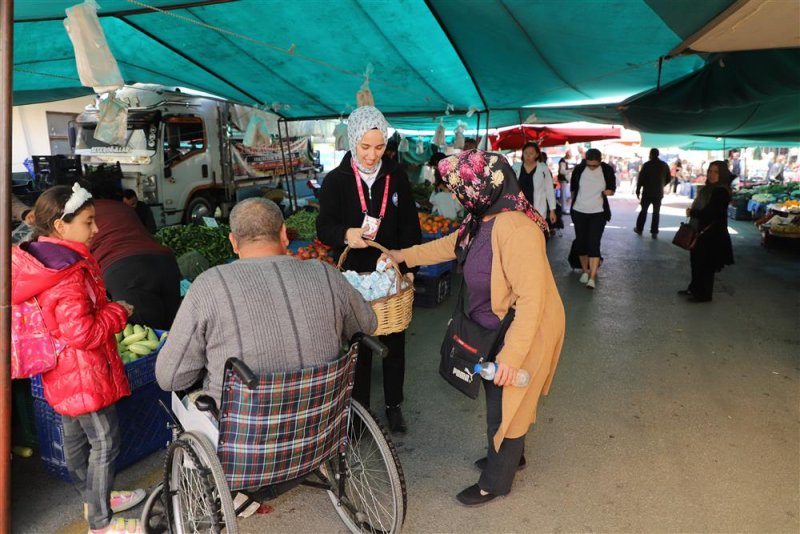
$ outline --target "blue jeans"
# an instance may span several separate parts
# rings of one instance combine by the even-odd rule
[[[102,529],[110,523],[112,512],[110,508],[110,494],[115,475],[115,461],[120,451],[120,438],[116,407],[112,405],[100,410],[75,417],[62,415],[64,450],[67,467],[73,481],[80,493],[84,503],[88,503],[88,518],[90,529]]]

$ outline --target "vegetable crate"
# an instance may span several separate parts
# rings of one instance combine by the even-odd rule
[[[728,208],[728,217],[734,220],[751,220],[751,213],[747,209],[747,205],[730,205]]]
[[[427,266],[421,266],[418,271],[418,275],[434,278],[442,276],[443,274],[451,272],[455,267],[456,261],[449,261],[441,263]]]
[[[159,449],[166,447],[171,438],[171,432],[168,426],[169,417],[157,401],[161,400],[169,407],[170,397],[169,392],[162,391],[155,380],[155,366],[158,351],[124,365],[132,393],[116,403],[120,434],[120,453],[115,464],[118,470],[131,465]],[[63,446],[63,427],[61,415],[56,413],[44,399],[43,387],[40,374],[31,379],[31,391],[34,398],[34,410],[41,457],[47,472],[66,481],[70,480],[65,461]],[[156,330],[157,335],[161,335],[162,331]]]
[[[431,277],[420,274],[417,275],[414,282],[415,296],[414,304],[423,307],[435,307],[439,305],[447,299],[451,292],[451,272],[449,271],[439,276]]]
[[[161,400],[169,406],[169,393],[161,390],[156,382],[152,382],[139,388],[127,397],[116,403],[120,434],[120,452],[115,465],[119,470],[131,465],[159,449],[166,447],[171,438],[171,431],[167,425],[168,417],[157,401]],[[70,481],[64,454],[63,426],[61,417],[44,400],[36,399],[34,402],[41,457],[46,471],[50,474],[66,481]]]

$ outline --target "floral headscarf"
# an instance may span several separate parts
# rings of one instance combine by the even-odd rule
[[[372,129],[377,129],[382,133],[384,140],[388,140],[388,123],[383,115],[377,108],[370,106],[363,106],[354,110],[348,118],[347,130],[349,147],[352,159],[362,173],[369,175],[375,174],[380,169],[380,162],[371,168],[367,167],[357,159],[357,145],[368,131]]]
[[[525,213],[547,235],[547,223],[525,197],[521,190],[517,179],[504,155],[476,150],[470,150],[444,159],[439,163],[438,168],[446,184],[466,209],[468,213],[459,229],[456,250],[459,265],[463,265],[472,240],[477,233],[484,216],[509,211],[519,211]]]

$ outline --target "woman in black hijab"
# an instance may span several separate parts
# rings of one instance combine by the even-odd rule
[[[730,185],[732,177],[726,163],[722,161],[713,161],[708,167],[705,185],[698,194],[691,207],[687,209],[687,214],[690,218],[690,223],[699,234],[695,246],[690,252],[690,258],[692,279],[687,289],[678,291],[680,295],[688,296],[690,302],[710,302],[712,297],[715,273],[721,271],[723,267],[734,263],[731,240],[727,228],[727,210],[730,199]]]

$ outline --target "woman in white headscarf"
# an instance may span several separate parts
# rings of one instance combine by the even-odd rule
[[[376,248],[368,248],[366,240],[371,239],[389,249],[405,248],[421,243],[421,232],[411,187],[406,174],[395,161],[383,157],[388,139],[388,122],[376,107],[364,106],[353,111],[348,119],[348,140],[350,149],[338,167],[325,176],[319,196],[320,212],[317,221],[317,233],[320,240],[334,249],[335,256],[339,256],[348,244],[352,249],[343,265],[345,269],[360,272],[374,272],[380,253]],[[389,348],[389,354],[383,361],[384,391],[387,417],[391,432],[405,432],[406,426],[400,406],[402,402],[405,365],[405,332],[381,336],[381,341]],[[365,406],[370,405],[371,353],[359,353],[353,397]]]

